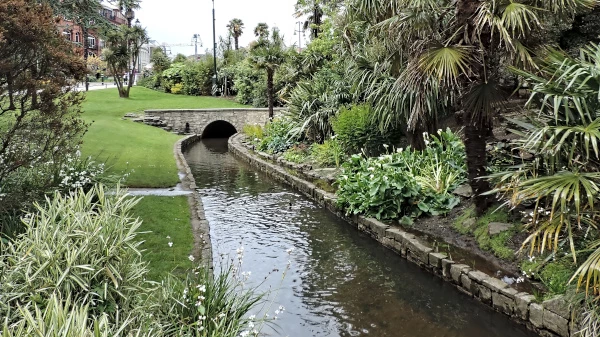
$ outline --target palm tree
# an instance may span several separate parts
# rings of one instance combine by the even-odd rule
[[[269,34],[269,30],[268,32],[269,26],[265,23],[260,23],[255,27],[254,31],[254,35],[259,38],[264,38],[268,36]]]
[[[108,2],[118,7],[126,16],[128,23],[128,27],[132,26],[131,22],[133,18],[133,11],[138,9],[141,8],[140,3],[141,5],[141,0],[108,0]]]
[[[295,7],[296,12],[295,15],[298,18],[305,15],[309,15],[304,23],[304,30],[310,29],[311,38],[317,38],[321,31],[321,27],[326,10],[329,12],[333,12],[339,7],[342,2],[341,0],[297,0]]]
[[[267,74],[267,89],[269,114],[269,118],[273,118],[274,114],[273,110],[274,106],[274,74],[277,69],[285,60],[285,46],[283,40],[283,36],[281,36],[277,28],[273,28],[270,37],[267,30],[267,35],[261,35],[257,43],[253,45],[250,51],[249,60],[259,69],[266,70]],[[257,26],[255,33],[259,27]]]
[[[128,99],[130,90],[134,79],[135,67],[138,62],[142,46],[150,41],[145,29],[138,26],[129,27],[121,26],[116,30],[112,31],[107,34],[106,43],[107,47],[103,51],[103,56],[115,77],[120,97]],[[128,82],[126,86],[124,85],[123,76],[124,73],[128,74]],[[131,72],[128,68],[132,65]]]
[[[244,24],[242,20],[237,18],[235,18],[231,20],[227,26],[231,35],[234,39],[235,46],[235,50],[239,50],[239,38],[243,33]]]
[[[531,154],[535,160],[524,160],[523,164],[496,175],[500,182],[496,191],[503,193],[513,206],[532,201],[537,206],[533,209],[532,218],[528,226],[531,234],[525,242],[534,250],[552,250],[556,252],[561,245],[569,246],[575,263],[578,256],[583,255],[588,259],[581,264],[571,280],[577,280],[578,287],[585,286],[586,293],[600,295],[600,242],[598,238],[600,218],[599,202],[600,180],[600,151],[597,146],[600,141],[600,105],[598,99],[600,92],[600,74],[597,70],[600,63],[600,46],[593,44],[582,49],[579,57],[574,58],[561,51],[549,50],[535,72],[515,71],[533,85],[533,93],[529,101],[538,113],[529,121],[521,119],[512,121],[523,130],[513,145],[522,151]],[[583,243],[588,244],[589,256],[577,246]]]
[[[548,0],[544,1],[528,0],[517,2],[510,0],[424,0],[420,1],[400,0],[358,0],[355,7],[364,13],[371,13],[377,23],[372,31],[389,38],[386,48],[391,48],[390,59],[405,58],[396,64],[404,68],[401,77],[405,87],[413,87],[415,95],[422,94],[419,84],[425,79],[434,88],[439,88],[446,91],[446,96],[455,99],[456,107],[463,112],[461,120],[464,127],[469,181],[474,192],[477,211],[481,213],[488,207],[491,198],[483,193],[491,190],[486,179],[480,179],[486,175],[486,142],[491,134],[493,114],[504,102],[504,95],[498,84],[499,73],[505,65],[504,60],[513,60],[513,64],[525,67],[535,67],[532,52],[536,46],[530,37],[541,32],[546,18],[550,15],[573,15],[579,10],[593,7],[599,0]],[[403,40],[407,36],[412,38],[408,41]],[[414,10],[425,8],[429,10]]]

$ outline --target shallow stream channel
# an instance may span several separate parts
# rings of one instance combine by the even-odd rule
[[[238,251],[243,255],[242,269],[250,274],[248,283],[270,293],[267,305],[257,316],[267,313],[272,317],[276,315],[275,325],[261,329],[264,335],[298,337],[326,336],[461,337],[530,337],[535,335],[516,323],[462,293],[451,285],[410,263],[287,186],[276,182],[231,156],[227,150],[227,139],[204,139],[190,148],[185,155],[194,175],[210,226],[215,268],[219,267],[225,257],[236,260]]]

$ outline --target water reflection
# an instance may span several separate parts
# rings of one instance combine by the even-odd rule
[[[195,146],[185,154],[194,173],[210,224],[215,256],[235,252],[240,246],[244,246],[244,269],[252,272],[251,280],[259,284],[267,277],[261,289],[279,289],[273,293],[274,302],[269,311],[272,316],[280,304],[287,310],[278,316],[278,329],[266,331],[268,335],[298,337],[318,336],[471,337],[522,337],[534,335],[486,307],[462,294],[451,286],[407,262],[305,198],[248,167],[227,154],[225,140],[207,139]],[[295,249],[288,254],[290,247]]]

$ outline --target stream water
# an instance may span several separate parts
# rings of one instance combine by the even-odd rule
[[[204,139],[187,151],[185,155],[194,174],[210,225],[215,265],[221,263],[220,255],[234,256],[243,245],[243,270],[251,272],[249,280],[264,290],[271,290],[272,305],[265,309],[272,317],[281,305],[286,309],[277,315],[276,325],[262,330],[266,335],[297,337],[327,336],[460,337],[514,337],[537,336],[502,315],[461,293],[452,286],[403,259],[293,190],[270,179],[228,154],[226,139]]]

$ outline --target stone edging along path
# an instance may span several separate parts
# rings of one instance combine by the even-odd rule
[[[397,227],[391,227],[375,219],[362,216],[345,216],[343,210],[337,206],[335,194],[324,191],[313,184],[291,174],[284,168],[272,162],[273,157],[264,153],[256,153],[242,142],[244,136],[239,133],[230,138],[228,143],[230,153],[277,180],[287,184],[323,206],[358,229],[367,233],[376,240],[408,260],[419,265],[424,269],[451,283],[464,293],[477,299],[496,310],[509,316],[515,321],[528,327],[543,336],[559,336],[564,337],[575,336],[574,321],[567,303],[561,296],[536,304],[533,295],[515,290],[499,279],[490,276],[467,265],[455,263],[445,254],[436,252],[413,234],[408,233]]]
[[[202,263],[212,270],[213,269],[212,256],[212,249],[210,235],[209,224],[205,216],[203,204],[199,194],[196,191],[196,187],[195,179],[189,166],[183,154],[184,151],[198,141],[201,137],[197,135],[192,135],[179,140],[174,146],[174,153],[180,176],[182,189],[193,192],[188,195],[188,202],[191,213],[191,223],[194,240],[193,256],[200,259]]]

